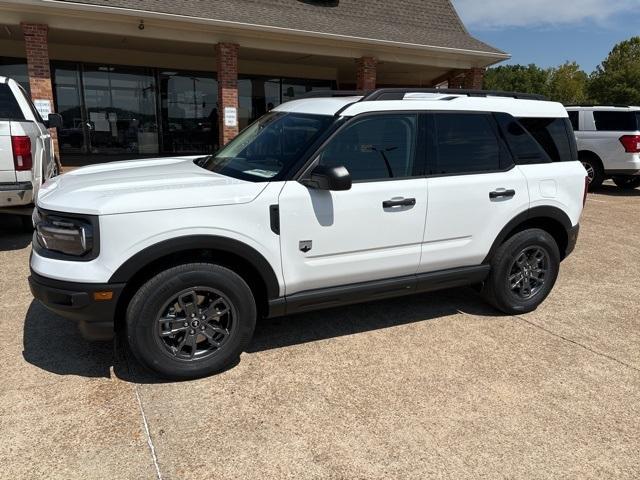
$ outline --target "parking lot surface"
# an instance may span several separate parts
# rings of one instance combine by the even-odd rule
[[[0,478],[125,478],[129,479],[382,478],[527,478],[640,478],[640,189],[624,193],[609,185],[588,198],[576,251],[563,263],[554,292],[536,312],[520,316],[505,316],[485,305],[472,289],[457,289],[259,322],[253,343],[236,367],[214,377],[188,382],[164,383],[142,370],[120,344],[84,342],[73,324],[49,312],[32,299],[27,286],[30,235],[20,233],[8,217],[0,217],[0,466]]]

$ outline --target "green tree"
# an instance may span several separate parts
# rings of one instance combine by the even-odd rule
[[[589,95],[597,102],[603,104],[627,104],[640,105],[640,36],[635,36],[614,46],[612,50],[604,61],[596,69],[591,76],[588,87]]]
[[[552,100],[567,104],[576,104],[583,103],[588,99],[587,88],[588,75],[580,69],[579,65],[575,62],[567,62],[559,67],[548,69],[548,75],[547,96]]]
[[[524,93],[547,94],[549,75],[548,71],[533,64],[527,66],[521,65],[506,65],[488,69],[485,74],[484,81],[484,88],[488,90],[513,91]]]

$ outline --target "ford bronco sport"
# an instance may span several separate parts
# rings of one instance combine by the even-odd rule
[[[287,102],[254,122],[215,155],[122,162],[84,167],[48,181],[37,199],[30,283],[33,295],[53,311],[78,322],[82,332],[89,338],[110,338],[115,330],[124,333],[132,350],[142,363],[168,378],[191,378],[210,374],[230,366],[251,341],[256,319],[465,285],[478,285],[493,306],[509,314],[533,311],[552,290],[562,260],[574,249],[586,192],[585,170],[578,160],[574,136],[564,106],[525,95],[456,90],[382,89],[362,95],[335,93]]]

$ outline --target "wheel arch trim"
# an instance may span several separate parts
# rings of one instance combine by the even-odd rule
[[[266,287],[268,298],[278,298],[280,291],[280,284],[274,269],[264,256],[254,248],[240,241],[226,237],[211,235],[188,235],[162,241],[147,247],[135,254],[123,263],[113,274],[108,283],[125,283],[144,268],[154,262],[170,255],[191,250],[209,250],[237,255],[245,260],[254,267],[261,277]]]
[[[520,213],[513,218],[503,227],[494,241],[488,253],[481,264],[488,264],[497,249],[507,238],[510,233],[520,225],[528,221],[538,219],[550,219],[561,224],[568,236],[570,231],[573,229],[573,225],[569,217],[564,211],[557,207],[549,206],[537,206]],[[565,252],[560,251],[563,258],[565,256]]]

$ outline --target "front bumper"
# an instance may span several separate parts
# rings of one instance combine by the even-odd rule
[[[83,337],[89,340],[108,340],[113,338],[117,304],[125,284],[106,284],[80,283],[56,280],[38,275],[32,269],[29,283],[32,294],[38,300],[47,308],[58,315],[71,320],[77,322]],[[99,299],[106,297],[103,292],[112,292],[111,299]],[[102,295],[95,296],[96,292],[102,292]]]
[[[31,182],[20,182],[16,183],[0,183],[0,207],[13,207],[29,205],[33,203],[33,187]]]

